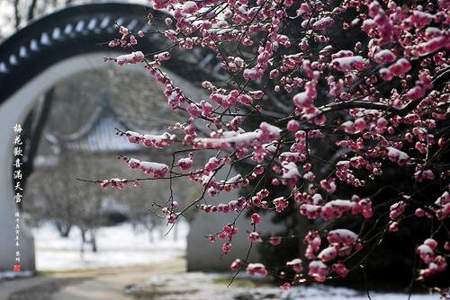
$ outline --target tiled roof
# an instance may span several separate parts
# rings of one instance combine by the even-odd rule
[[[143,151],[145,148],[141,145],[129,143],[125,137],[116,134],[116,128],[124,131],[128,130],[128,126],[122,121],[120,119],[108,104],[105,103],[100,105],[98,109],[93,113],[91,119],[81,128],[76,132],[69,135],[61,136],[56,137],[50,134],[46,134],[46,140],[58,147],[58,144],[66,149],[77,152],[100,153],[105,153],[112,152],[116,153],[131,152],[136,152]]]

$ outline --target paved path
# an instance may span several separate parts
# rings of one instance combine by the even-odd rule
[[[8,300],[8,297],[12,294],[22,290],[28,289],[32,287],[50,283],[54,279],[43,277],[35,277],[33,278],[27,278],[21,279],[11,280],[0,282],[0,300]]]
[[[98,300],[135,300],[124,292],[126,288],[133,284],[140,284],[145,282],[153,275],[160,273],[176,273],[185,271],[185,260],[177,259],[169,262],[158,263],[147,266],[103,269],[97,270],[53,273],[43,277],[37,277],[28,279],[16,280],[11,281],[0,284],[0,300]]]

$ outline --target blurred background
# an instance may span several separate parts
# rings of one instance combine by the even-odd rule
[[[100,68],[76,73],[70,72],[64,74],[42,93],[30,95],[32,104],[21,124],[33,134],[27,137],[28,148],[26,160],[31,164],[32,171],[27,173],[22,211],[23,221],[34,239],[35,269],[26,267],[22,275],[28,276],[30,268],[37,279],[48,272],[76,272],[155,264],[172,259],[179,259],[185,256],[188,225],[186,218],[172,228],[167,226],[163,218],[156,213],[155,203],[164,204],[167,199],[168,182],[148,182],[138,188],[120,191],[100,189],[98,185],[79,182],[77,178],[91,179],[143,177],[139,172],[133,172],[116,156],[125,155],[145,160],[166,161],[169,154],[163,151],[152,151],[127,142],[125,138],[116,135],[116,129],[138,131],[144,133],[161,133],[171,122],[176,121],[178,116],[170,112],[161,89],[140,69],[121,68],[106,63]],[[65,7],[94,1],[83,1],[0,0],[0,44],[34,20]],[[18,283],[12,279],[20,275],[8,271],[9,267],[1,264],[0,280],[0,299],[23,299],[48,299],[48,294],[24,279]],[[193,198],[198,192],[195,187],[179,180],[172,188],[179,202]],[[4,102],[8,101],[4,88],[0,86]],[[11,243],[5,238],[2,234],[1,243]],[[145,24],[145,12],[142,8],[142,19]],[[84,57],[86,64],[90,64],[89,57]],[[38,292],[26,295],[31,289]],[[179,262],[180,268],[184,268],[184,262]]]
[[[116,135],[115,129],[133,129],[142,132],[146,125],[157,133],[163,130],[171,120],[160,88],[141,73],[121,70],[112,67],[87,74],[77,74],[62,81],[41,97],[41,102],[51,102],[51,107],[34,162],[34,171],[28,181],[25,196],[27,200],[24,208],[34,228],[37,269],[44,270],[125,265],[158,260],[165,257],[182,255],[186,244],[187,224],[182,223],[166,234],[169,229],[161,216],[156,215],[157,208],[152,206],[154,202],[164,205],[169,187],[167,182],[147,182],[138,188],[119,191],[111,189],[102,190],[98,185],[77,181],[76,178],[93,179],[143,177],[139,172],[130,172],[122,160],[117,159],[117,155],[126,155],[145,160],[165,161],[166,151],[150,151],[138,145],[128,143],[125,139]],[[180,199],[181,193],[187,198],[195,196],[195,189],[190,186],[182,186],[187,182],[179,181],[174,187],[175,198]]]

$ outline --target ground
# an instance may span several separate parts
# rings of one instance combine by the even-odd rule
[[[120,226],[101,228],[98,233],[99,252],[95,254],[87,252],[81,257],[79,253],[79,236],[75,230],[68,239],[60,238],[51,226],[45,225],[35,231],[37,251],[38,276],[12,280],[0,280],[0,300],[212,300],[272,300],[276,299],[287,300],[321,300],[325,299],[342,300],[368,300],[367,293],[344,288],[336,288],[324,286],[304,287],[297,288],[283,294],[279,288],[267,281],[251,279],[242,273],[230,288],[230,274],[187,273],[185,268],[186,262],[183,257],[185,249],[185,238],[187,226],[179,228],[179,238],[176,242],[172,236],[160,237],[155,236],[155,241],[150,242],[146,233],[142,231],[135,231],[132,226],[125,224]],[[372,300],[408,300],[408,294],[370,293]],[[413,295],[411,300],[439,300],[439,295]]]
[[[234,282],[232,286],[228,288],[229,274],[185,273],[185,260],[181,258],[172,258],[172,259],[144,266],[134,267],[108,268],[93,270],[85,270],[62,272],[63,271],[44,273],[37,277],[29,279],[21,279],[0,283],[0,300],[210,300],[213,296],[215,300],[272,300],[276,299],[289,300],[322,300],[326,299],[341,300],[368,300],[366,293],[344,288],[335,288],[323,286],[303,287],[284,294],[278,288],[271,285],[267,282],[250,280],[250,278],[243,277]],[[408,300],[408,294],[397,294],[375,293],[371,292],[372,300]],[[411,300],[439,300],[439,295],[413,295]]]
[[[77,227],[71,231],[68,238],[62,238],[51,223],[47,223],[33,230],[35,240],[37,269],[41,271],[52,271],[90,269],[109,267],[120,267],[146,264],[184,255],[186,247],[186,239],[188,228],[186,223],[177,223],[177,230],[169,230],[164,226],[153,233],[153,242],[149,236],[149,232],[140,226],[134,227],[130,224],[126,223],[116,226],[102,227],[97,230],[97,240],[98,252],[94,253],[89,249],[89,245],[85,245],[83,256],[80,252],[81,240],[80,232]]]
[[[146,282],[151,276],[162,272],[166,272],[174,274],[184,270],[184,261],[180,259],[173,259],[169,262],[154,263],[146,266],[123,267],[117,268],[105,268],[94,270],[63,271],[42,273],[37,277],[29,279],[20,279],[0,283],[0,300],[88,300],[92,299],[99,300],[128,300],[135,299],[132,295],[126,292],[127,288],[137,284]]]

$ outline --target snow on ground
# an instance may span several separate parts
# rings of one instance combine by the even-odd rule
[[[342,300],[368,300],[369,298],[366,292],[353,290],[354,289],[347,288],[324,286],[316,285],[318,286],[312,286],[301,288],[295,288],[284,294],[283,300],[299,300],[303,299],[312,300],[321,300],[325,299]],[[369,291],[370,299],[375,300],[409,300],[409,295],[406,293],[386,293]],[[437,294],[412,294],[410,300],[439,300],[439,295]]]
[[[79,229],[75,228],[70,232],[70,236],[67,238],[60,237],[58,232],[52,224],[47,223],[33,230],[35,240],[36,256],[36,266],[39,271],[54,271],[97,268],[108,267],[117,267],[146,264],[175,257],[184,255],[186,247],[186,238],[188,231],[188,226],[185,222],[177,224],[177,240],[174,239],[174,229],[170,230],[168,234],[161,237],[158,229],[154,233],[155,242],[150,242],[149,235],[142,227],[135,230],[131,224],[124,224],[116,226],[106,227],[99,228],[97,232],[97,241],[98,253],[93,253],[90,249],[90,244],[84,246],[85,251],[82,256],[80,252],[81,238]],[[169,227],[162,227],[164,234],[168,231]]]
[[[0,272],[0,281],[4,279],[10,279],[23,278],[30,277],[34,274],[30,271],[22,271],[18,272],[8,271],[3,271],[5,272]]]
[[[160,274],[153,276],[149,281],[141,285],[133,286],[131,290],[127,290],[127,293],[136,295],[144,295],[156,300],[209,300],[213,298],[216,300],[270,300],[274,299],[285,300],[369,300],[366,291],[359,291],[349,288],[337,287],[315,284],[317,285],[295,287],[287,291],[281,291],[281,289],[262,282],[259,284],[252,284],[248,275],[240,276],[235,280],[230,289],[228,285],[231,275],[194,272],[190,273]],[[372,300],[408,300],[409,295],[406,293],[387,293],[370,291],[370,296]],[[413,294],[410,300],[439,300],[439,294]]]
[[[71,231],[69,238],[61,238],[52,224],[46,224],[33,230],[35,238],[37,268],[41,271],[55,271],[140,265],[184,255],[186,247],[187,224],[181,222],[178,226],[178,238],[175,242],[173,229],[165,238],[161,238],[157,229],[154,235],[155,240],[152,244],[149,239],[148,233],[142,229],[136,231],[130,224],[124,224],[117,226],[100,228],[97,233],[98,253],[93,253],[86,248],[84,257],[80,257],[80,231],[76,228]],[[251,300],[274,299],[289,300],[321,300],[325,299],[342,300],[368,300],[367,293],[351,289],[318,285],[293,288],[287,292],[281,292],[279,288],[268,285],[256,286],[252,288],[242,286],[236,281],[231,289],[227,287],[227,278],[231,274],[181,273],[163,274],[153,276],[144,286],[135,286],[137,293],[150,288],[151,292],[162,288],[163,292],[156,300],[208,300],[213,297],[217,300],[242,299]],[[407,300],[409,296],[405,293],[384,293],[370,291],[371,300]],[[439,295],[413,294],[410,300],[439,300]],[[242,274],[241,279],[248,280],[248,276]],[[164,227],[165,232],[168,228]]]

